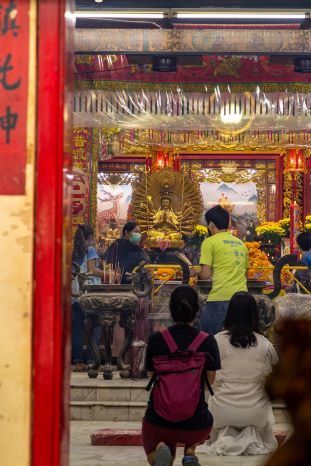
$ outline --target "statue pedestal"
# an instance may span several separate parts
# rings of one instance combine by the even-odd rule
[[[112,379],[113,375],[112,368],[112,357],[111,344],[117,315],[121,315],[119,324],[124,330],[124,341],[117,360],[117,366],[121,377],[125,378],[129,377],[130,371],[130,366],[126,364],[124,358],[127,351],[130,347],[133,339],[133,334],[135,322],[135,313],[139,299],[133,294],[133,285],[89,285],[85,287],[85,293],[79,298],[79,302],[82,308],[87,314],[87,322],[86,329],[88,343],[94,358],[94,363],[89,369],[88,374],[90,378],[96,378],[98,375],[98,369],[101,363],[99,351],[93,337],[94,329],[97,325],[101,328],[101,332],[103,336],[105,353],[104,370],[103,377],[107,380]]]

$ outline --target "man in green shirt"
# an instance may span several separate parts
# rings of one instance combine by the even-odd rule
[[[213,335],[219,332],[222,328],[230,300],[234,293],[241,291],[247,291],[246,273],[248,266],[248,250],[241,240],[227,232],[229,224],[229,213],[218,205],[206,211],[205,218],[210,236],[203,241],[201,248],[200,264],[201,269],[198,276],[203,280],[212,279],[212,288],[207,298],[207,302],[204,306],[201,315],[201,329]]]

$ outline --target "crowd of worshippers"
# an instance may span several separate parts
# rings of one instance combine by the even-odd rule
[[[187,285],[178,286],[171,294],[169,305],[173,325],[161,332],[155,332],[149,338],[146,351],[146,368],[150,377],[148,387],[150,394],[147,408],[142,423],[142,439],[148,462],[151,466],[170,466],[174,460],[178,443],[185,445],[182,465],[199,466],[196,451],[207,454],[226,455],[246,455],[269,454],[277,448],[277,442],[273,432],[274,419],[271,404],[264,390],[264,381],[279,359],[273,346],[260,330],[258,309],[254,297],[247,292],[248,251],[243,242],[228,232],[230,214],[219,205],[206,211],[205,217],[209,235],[203,242],[201,248],[199,278],[203,280],[212,278],[212,288],[200,313],[200,329],[194,324],[199,312],[199,298],[195,289]],[[105,254],[105,260],[120,265],[122,272],[120,283],[126,282],[126,273],[148,259],[141,245],[140,227],[134,222],[129,222],[123,228],[122,237],[111,244]],[[74,245],[73,260],[79,264],[81,270],[91,272],[89,280],[96,283],[102,279],[103,272],[98,265],[99,257],[95,249],[90,246],[93,238],[93,230],[87,225],[81,225],[77,230]],[[82,354],[83,324],[84,316],[77,299],[73,299],[72,362],[79,371],[86,362]],[[298,238],[305,253],[303,260],[307,265],[311,254],[311,240],[305,236]]]

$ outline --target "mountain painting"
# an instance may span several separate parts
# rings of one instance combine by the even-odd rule
[[[244,238],[250,228],[254,228],[258,224],[257,211],[257,191],[255,183],[226,183],[224,182],[218,183],[202,182],[200,186],[204,204],[204,213],[210,208],[218,204],[219,204],[229,212],[231,216],[231,224],[233,228],[237,230],[239,237]],[[204,215],[201,222],[204,224]]]

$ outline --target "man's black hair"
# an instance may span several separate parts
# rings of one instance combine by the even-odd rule
[[[311,248],[311,234],[308,232],[302,232],[297,235],[296,240],[298,244],[302,251],[309,251]]]
[[[221,230],[225,230],[228,228],[229,224],[229,213],[219,205],[216,206],[208,210],[205,214],[205,218],[207,225],[211,222],[213,222],[217,229]]]

